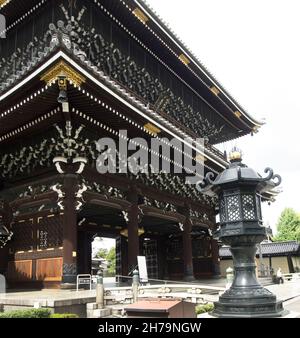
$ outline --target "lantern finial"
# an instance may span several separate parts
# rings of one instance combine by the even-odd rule
[[[242,160],[242,152],[239,148],[235,147],[232,147],[234,148],[230,151],[229,156],[230,163],[231,162],[241,162]]]

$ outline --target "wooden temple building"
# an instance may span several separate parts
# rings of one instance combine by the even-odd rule
[[[205,150],[202,157],[206,171],[218,173],[226,168],[228,163],[225,155],[216,149],[214,145],[257,131],[261,124],[248,114],[213,77],[187,48],[142,0],[0,0],[0,12],[6,19],[6,37],[0,40],[0,227],[12,234],[10,241],[0,250],[0,273],[5,274],[9,287],[57,287],[73,285],[78,273],[91,273],[91,242],[95,236],[116,238],[117,273],[127,276],[136,265],[138,255],[146,255],[149,278],[170,279],[186,279],[219,276],[218,242],[211,236],[216,227],[216,200],[199,192],[194,185],[185,184],[185,175],[161,172],[100,174],[96,168],[98,153],[96,142],[99,138],[107,137],[118,140],[120,130],[126,130],[128,139],[139,137],[148,140],[154,137],[164,140],[174,138],[178,140],[205,138]],[[172,155],[169,162],[174,166]]]

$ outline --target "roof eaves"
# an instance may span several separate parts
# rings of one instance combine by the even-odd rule
[[[138,6],[142,8],[157,26],[183,51],[200,71],[210,80],[213,85],[217,87],[220,91],[227,99],[233,105],[245,116],[248,120],[258,128],[265,124],[265,122],[257,120],[248,113],[229,93],[227,89],[222,85],[220,83],[216,78],[203,64],[195,55],[176,34],[169,26],[151,7],[145,0],[134,0]]]

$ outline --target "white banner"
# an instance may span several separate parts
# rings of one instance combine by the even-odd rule
[[[146,261],[146,257],[144,256],[137,256],[138,262],[138,266],[140,282],[144,283],[148,282],[148,277]]]

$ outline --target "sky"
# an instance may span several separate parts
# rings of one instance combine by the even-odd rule
[[[101,249],[104,249],[108,250],[112,247],[115,247],[115,243],[116,243],[115,239],[110,238],[106,238],[96,237],[95,238],[92,243],[92,255],[95,256],[101,247]]]
[[[263,174],[266,167],[272,167],[274,171],[282,176],[282,192],[270,206],[266,203],[263,204],[263,210],[264,222],[270,225],[275,233],[278,218],[285,207],[291,207],[300,213],[299,194],[300,150],[298,144],[300,129],[300,106],[299,97],[300,87],[299,83],[300,75],[300,43],[299,39],[300,25],[300,0],[294,0],[208,0],[147,0],[148,5],[161,17],[228,91],[242,106],[251,115],[257,119],[265,119],[266,123],[255,136],[248,136],[220,145],[219,149],[229,151],[235,145],[243,151],[243,162]]]

